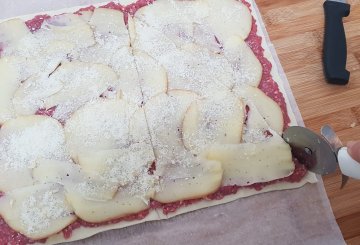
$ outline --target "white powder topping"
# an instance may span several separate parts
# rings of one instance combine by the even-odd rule
[[[81,182],[75,186],[75,190],[81,194],[84,198],[92,200],[110,200],[119,187],[125,190],[132,195],[141,196],[145,196],[154,186],[158,177],[155,175],[149,175],[148,170],[154,160],[153,152],[151,146],[144,143],[137,144],[134,144],[124,149],[106,151],[105,155],[107,155],[100,164],[104,166],[103,170],[93,177],[91,179]]]
[[[22,224],[26,229],[29,234],[34,234],[42,232],[53,224],[58,221],[58,219],[70,216],[72,211],[68,205],[65,201],[63,195],[59,195],[59,190],[49,190],[43,193],[35,193],[23,201],[20,211],[20,219]]]
[[[161,32],[155,28],[150,27],[143,23],[137,21],[136,25],[138,32],[142,34],[137,36],[134,46],[147,52],[151,56],[155,58],[166,70],[168,74],[169,88],[172,89],[185,89],[193,91],[203,95],[214,89],[222,89],[231,88],[235,82],[233,69],[228,61],[223,55],[210,53],[208,49],[193,44],[185,46],[184,49],[177,49],[176,45]]]
[[[243,136],[242,138],[244,143],[254,143],[254,144],[263,142],[268,140],[270,138],[266,137],[265,131],[267,130],[261,129],[250,129],[244,128]]]
[[[69,149],[75,152],[85,152],[106,149],[114,149],[126,146],[129,141],[129,128],[130,119],[136,109],[123,101],[115,100],[97,100],[88,104],[77,112],[72,118],[67,121],[65,128],[68,138],[67,142]]]
[[[141,198],[146,202],[144,203],[148,203],[149,199],[147,197],[149,192],[153,191],[158,189],[159,180],[159,176],[155,175],[149,175],[147,171],[148,170],[143,170],[140,176],[136,178],[136,180],[130,184],[125,187],[124,191],[125,191],[131,196],[135,196]]]
[[[89,179],[89,180],[78,183],[73,186],[74,190],[81,195],[86,199],[89,200],[98,201],[102,201],[111,200],[116,191],[118,187],[116,184],[109,181],[101,181],[93,179]]]
[[[242,106],[238,99],[230,94],[226,93],[225,96],[221,96],[217,98],[209,98],[192,104],[191,108],[197,111],[199,115],[187,114],[185,116],[187,120],[194,120],[186,117],[197,117],[196,125],[187,125],[190,126],[196,126],[195,132],[186,132],[187,134],[184,139],[191,149],[195,149],[195,152],[199,153],[211,144],[220,143],[240,143],[240,131],[242,127],[241,123],[243,115]],[[231,125],[237,123],[234,121],[238,121],[238,125]],[[235,138],[237,134],[239,138]]]
[[[69,63],[66,63],[59,67],[49,78],[49,83],[62,84],[62,89],[57,93],[44,99],[46,108],[50,108],[54,106],[57,106],[53,117],[63,121],[69,117],[72,112],[73,112],[90,100],[98,98],[110,86],[116,81],[117,77],[113,70],[107,66],[99,64],[90,64],[79,62],[73,62]]]
[[[68,159],[65,149],[65,136],[62,127],[53,119],[48,118],[29,125],[28,127],[15,130],[0,138],[0,162],[3,162],[5,169],[13,169],[20,170],[26,168],[33,168],[36,160],[40,158],[49,159],[64,160]],[[22,119],[14,119],[18,121]]]
[[[148,169],[154,159],[153,158],[153,153],[151,149],[148,145],[144,144],[135,144],[123,151],[118,154],[113,155],[105,160],[107,168],[106,168],[105,172],[101,177],[109,181],[113,182],[118,183],[123,186],[134,181],[137,178],[143,173],[143,171]]]
[[[34,76],[25,81],[20,87],[16,93],[13,99],[13,103],[15,110],[18,115],[30,115],[34,114],[40,108],[45,108],[44,102],[44,98],[48,97],[58,92],[62,89],[62,84],[58,81],[50,80],[47,75],[42,75],[40,76]]]
[[[109,34],[105,36],[97,33],[95,33],[95,36],[96,44],[90,47],[83,49],[80,51],[79,60],[82,61],[92,63],[99,63],[107,65],[110,65],[111,60],[117,50],[123,46],[124,46],[121,41],[121,40],[118,36]]]
[[[185,150],[181,138],[181,128],[182,120],[187,109],[191,102],[196,99],[196,95],[190,92],[170,92],[170,95],[163,94],[153,97],[148,103],[145,108],[145,110],[148,121],[153,144],[157,160],[157,165],[161,174],[161,169],[168,164],[180,164],[184,166],[191,166],[193,162],[191,153]]]

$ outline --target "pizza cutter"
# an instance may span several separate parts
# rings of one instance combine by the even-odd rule
[[[309,171],[322,175],[326,175],[335,172],[338,166],[339,166],[342,173],[342,183],[341,188],[343,188],[348,181],[349,177],[357,179],[360,179],[360,163],[356,161],[348,154],[347,147],[344,147],[334,131],[330,126],[326,125],[321,128],[321,136],[306,128],[298,126],[293,126],[284,131],[283,136],[284,140],[291,146],[293,155],[298,159],[300,163],[304,164]]]

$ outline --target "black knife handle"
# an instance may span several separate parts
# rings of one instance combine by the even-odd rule
[[[348,83],[350,76],[350,72],[346,70],[347,51],[346,38],[342,19],[350,14],[350,6],[349,4],[333,1],[325,1],[324,5],[325,17],[325,26],[323,58],[325,76],[328,82],[332,84],[346,85]]]

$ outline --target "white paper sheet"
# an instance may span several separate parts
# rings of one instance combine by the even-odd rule
[[[313,245],[338,245],[345,244],[340,231],[335,221],[321,178],[318,184],[307,185],[299,189],[273,192],[245,198],[226,204],[200,210],[182,215],[171,219],[146,223],[122,229],[105,232],[85,240],[71,243],[75,245],[88,244],[98,245],[117,244],[150,244],[164,245],[173,244],[207,244],[211,245],[220,244],[224,245],[237,244],[264,244],[273,245],[289,244],[298,245],[302,244]],[[76,6],[105,2],[103,0],[0,0],[0,19]],[[274,69],[278,69],[288,99],[299,125],[304,125],[288,82],[277,57],[275,50],[268,37],[256,5],[252,2],[254,14],[258,15],[258,25],[264,33],[266,44],[269,48],[275,62]],[[120,0],[119,3],[129,3],[133,0]]]

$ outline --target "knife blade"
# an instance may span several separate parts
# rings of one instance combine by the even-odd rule
[[[342,85],[346,85],[349,81],[350,76],[350,72],[346,70],[347,52],[347,48],[345,32],[343,22],[343,17],[347,17],[350,13],[350,5],[346,3],[346,0],[326,0],[323,5],[325,14],[325,31],[324,35],[323,58],[323,62],[325,77],[328,83]]]

